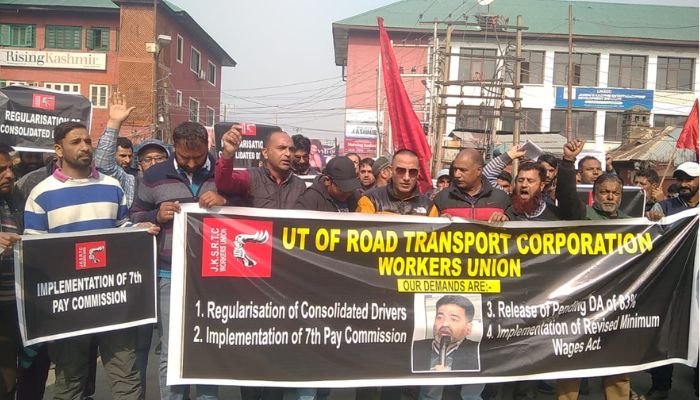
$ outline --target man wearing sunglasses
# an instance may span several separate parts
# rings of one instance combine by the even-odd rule
[[[433,216],[437,216],[437,213],[431,214],[432,202],[428,197],[421,194],[417,187],[417,182],[419,171],[419,160],[416,153],[407,149],[397,150],[391,161],[392,176],[389,180],[387,185],[382,187],[376,187],[367,191],[358,201],[357,212],[373,214],[391,214]],[[383,387],[381,391],[381,400],[399,400],[401,396],[401,387]],[[356,400],[371,398],[376,388],[356,388]]]
[[[437,212],[431,215],[432,201],[427,197],[422,195],[416,186],[419,172],[419,159],[415,152],[407,149],[403,149],[396,152],[393,157],[391,166],[393,175],[387,186],[375,188],[366,192],[358,201],[357,212],[376,214],[384,213],[408,215],[438,216]]]

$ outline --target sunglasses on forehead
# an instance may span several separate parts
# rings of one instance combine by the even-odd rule
[[[400,176],[404,176],[407,172],[411,178],[413,178],[417,177],[419,173],[419,169],[413,168],[409,169],[401,167],[396,167],[394,171],[396,175]]]

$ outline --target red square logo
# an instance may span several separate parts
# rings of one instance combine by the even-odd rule
[[[97,241],[93,242],[75,243],[75,250],[76,270],[80,270],[96,268],[102,268],[106,267],[107,256],[106,241]]]
[[[244,136],[256,136],[256,134],[257,128],[255,124],[249,123],[241,123],[241,128],[243,137]]]
[[[33,94],[32,101],[32,108],[37,108],[54,111],[55,109],[55,95],[39,94]]]
[[[203,225],[202,277],[244,277],[267,278],[271,277],[272,233],[273,229],[273,223],[269,221],[262,221],[228,218],[204,218]]]

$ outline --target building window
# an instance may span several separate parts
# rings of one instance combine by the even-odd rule
[[[198,122],[199,122],[199,110],[200,102],[194,98],[190,97],[189,100],[189,121]]]
[[[596,112],[594,111],[582,111],[574,110],[572,114],[572,135],[576,138],[586,140],[594,140]],[[552,110],[550,128],[551,131],[557,131],[564,135],[566,134],[566,110]]]
[[[544,63],[545,51],[522,51],[521,56],[524,59],[521,63],[521,83],[526,84],[542,84],[544,75]],[[507,70],[506,79],[508,82],[512,82],[515,78],[515,61],[509,61]],[[509,56],[515,57],[515,52],[510,52]]]
[[[75,93],[80,94],[80,84],[64,83],[47,83],[43,84],[45,88],[68,93]]]
[[[35,25],[5,24],[0,24],[0,46],[7,47],[28,47],[32,48],[35,47]]]
[[[542,109],[531,109],[525,108],[521,110],[520,131],[523,132],[541,132],[541,119]],[[501,115],[502,123],[502,130],[512,132],[514,127],[515,115],[512,110],[503,110]]]
[[[599,54],[577,53],[572,54],[573,72],[573,80],[572,85],[579,86],[597,86],[597,82],[599,59]],[[568,77],[568,53],[555,53],[554,62],[554,85],[567,85]]]
[[[693,67],[695,60],[687,58],[680,58],[658,57],[657,68],[656,90],[663,90],[693,91]]]
[[[93,107],[98,108],[107,108],[108,104],[108,85],[90,85],[90,99]]]
[[[215,122],[215,109],[208,106],[206,108],[206,126],[213,126]]]
[[[622,141],[623,137],[622,130],[623,112],[613,112],[607,111],[605,115],[605,124],[604,141]]]
[[[191,54],[190,67],[193,72],[197,75],[199,75],[201,68],[201,54],[198,50],[193,47],[191,49]]]
[[[459,80],[477,80],[494,79],[496,70],[496,59],[497,51],[490,49],[482,49],[460,48],[460,55],[458,77]],[[483,56],[489,56],[487,58]]]
[[[82,48],[82,27],[78,26],[47,25],[45,29],[45,48],[81,50]]]
[[[627,88],[645,88],[646,70],[647,58],[642,56],[610,55],[608,75],[608,87]]]
[[[670,126],[679,127],[683,127],[687,118],[687,116],[655,114],[654,117],[654,127],[665,127]]]
[[[182,105],[183,100],[183,96],[182,91],[178,90],[176,92],[176,106],[181,107]]]
[[[460,105],[457,107],[456,130],[485,130],[487,127],[488,121],[493,114],[493,107],[468,106]]]
[[[216,65],[211,62],[208,62],[208,68],[207,79],[209,83],[215,86],[216,86],[216,72],[217,70]]]
[[[28,82],[22,81],[0,80],[0,88],[2,88],[8,86],[16,85],[29,86],[36,86],[36,84],[29,84]]]
[[[184,39],[178,33],[177,37],[176,58],[177,62],[181,63],[183,62],[184,48]]]
[[[109,51],[110,43],[110,29],[106,27],[94,27],[86,30],[86,48],[91,50],[100,51]]]

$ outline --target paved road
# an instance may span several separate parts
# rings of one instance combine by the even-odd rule
[[[693,369],[682,365],[677,365],[674,369],[673,389],[670,393],[669,400],[694,400],[699,398],[695,396],[692,382],[694,375]],[[148,380],[146,400],[159,399],[157,367],[158,356],[154,354],[152,349],[148,367]],[[100,363],[98,362],[97,378],[96,382],[97,390],[93,400],[111,400],[107,378]],[[649,374],[644,372],[632,374],[632,388],[642,395],[648,390],[651,385]],[[579,400],[593,400],[604,399],[600,379],[592,379],[590,384],[591,392],[589,396],[581,396]],[[328,400],[354,400],[354,389],[333,389]],[[240,400],[238,387],[223,387],[220,391],[220,400]],[[513,384],[501,384],[498,389],[498,393],[494,400],[512,400]],[[50,400],[53,392],[53,371],[51,371],[44,400]],[[537,394],[537,400],[555,400],[554,395]],[[288,390],[284,400],[295,400],[294,390]],[[157,343],[157,337],[154,337],[153,344]],[[404,396],[404,400],[410,400],[410,397]]]

